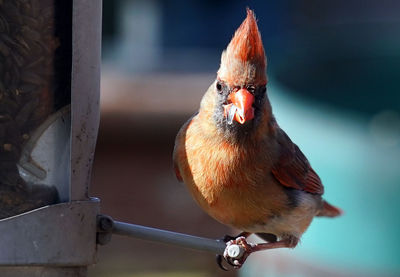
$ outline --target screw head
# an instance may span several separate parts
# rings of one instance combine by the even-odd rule
[[[243,250],[239,245],[234,244],[229,246],[228,245],[227,252],[228,256],[232,258],[238,258],[242,255],[244,251]]]

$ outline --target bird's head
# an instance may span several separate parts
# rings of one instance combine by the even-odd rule
[[[217,74],[217,79],[214,84],[213,93],[217,99],[214,106],[214,119],[217,123],[218,127],[229,133],[247,133],[259,123],[262,117],[266,100],[266,86],[267,82],[266,69],[266,59],[261,38],[253,11],[247,8],[247,16],[235,33],[227,48],[222,54],[220,67]]]

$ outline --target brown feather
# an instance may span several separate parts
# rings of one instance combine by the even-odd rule
[[[253,11],[247,8],[247,16],[234,35],[226,50],[222,55],[220,68],[218,72],[218,77],[232,85],[236,85],[242,83],[251,82],[254,84],[265,85],[267,82],[265,71],[266,71],[266,61],[265,54],[261,38]]]
[[[183,182],[183,179],[181,175],[178,167],[176,163],[174,161],[174,170],[176,177],[179,182]]]
[[[341,209],[330,204],[326,201],[324,200],[322,204],[322,208],[317,215],[318,216],[332,217],[336,217],[342,215],[343,213],[343,211]]]
[[[177,166],[177,170],[189,189],[192,195],[203,209],[220,222],[243,229],[256,224],[263,224],[269,218],[286,209],[287,197],[280,186],[272,181],[267,173],[269,169],[269,163],[262,160],[262,149],[257,148],[249,149],[227,141],[224,137],[218,134],[215,124],[209,124],[210,120],[207,116],[207,110],[202,110],[199,114],[186,123],[178,133],[174,154],[174,161]]]
[[[277,137],[277,141],[280,146],[280,155],[277,162],[273,166],[271,170],[274,177],[284,186],[304,191],[315,194],[322,195],[325,190],[319,177],[311,167],[307,159],[295,143],[294,144],[283,130],[279,129]]]

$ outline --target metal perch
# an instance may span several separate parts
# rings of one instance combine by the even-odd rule
[[[98,234],[97,239],[99,244],[105,244],[109,242],[112,234],[121,235],[136,238],[170,244],[186,248],[209,252],[216,254],[222,255],[228,252],[228,256],[233,259],[239,259],[245,251],[242,246],[236,245],[231,245],[227,246],[223,240],[218,240],[190,235],[164,230],[138,225],[115,221],[111,217],[103,215],[98,215]]]

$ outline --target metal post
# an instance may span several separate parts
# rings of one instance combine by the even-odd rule
[[[195,236],[159,229],[138,225],[115,221],[110,216],[102,215],[98,215],[97,219],[98,223],[98,227],[97,242],[101,245],[107,244],[111,239],[111,235],[114,234],[156,242],[164,243],[196,250],[209,252],[220,255],[221,258],[229,259],[231,264],[236,260],[241,259],[246,251],[243,245],[231,242],[227,243],[223,240],[217,240]]]
[[[114,224],[113,233],[115,234],[147,240],[163,243],[171,244],[182,247],[189,248],[202,251],[210,252],[216,254],[223,254],[226,247],[226,243],[221,240],[217,240],[195,236],[174,232],[152,228],[138,225],[115,221]]]
[[[73,7],[72,34],[72,65],[71,88],[72,121],[71,136],[71,183],[70,200],[88,200],[88,188],[90,183],[91,171],[95,148],[100,117],[100,82],[101,52],[102,0],[73,0]]]
[[[88,197],[88,189],[99,121],[101,12],[102,0],[88,0],[58,1],[52,0],[4,0],[0,2],[0,28],[2,32],[10,27],[18,28],[9,34],[19,34],[15,38],[10,36],[6,41],[2,33],[0,40],[0,54],[14,59],[7,75],[0,74],[0,96],[4,98],[3,89],[7,93],[6,97],[27,97],[32,92],[32,103],[25,104],[16,118],[20,127],[22,122],[35,120],[30,129],[20,128],[26,132],[10,137],[20,144],[5,143],[4,150],[11,153],[17,165],[19,157],[20,174],[14,166],[8,171],[16,175],[15,190],[18,191],[18,185],[30,182],[34,185],[41,184],[39,188],[53,186],[58,194],[58,205],[48,201],[26,207],[26,202],[17,197],[16,207],[22,207],[10,216],[0,220],[0,277],[31,276],[47,276],[51,277],[86,276],[87,266],[95,263],[97,247],[96,240],[97,224],[96,219],[100,204],[98,199]],[[64,56],[53,59],[43,55],[55,55],[62,40],[56,37],[49,42],[42,40],[40,31],[31,29],[42,24],[51,24],[45,18],[56,18],[61,15],[66,18],[65,22],[57,22],[73,31],[61,45],[71,50]],[[56,82],[61,80],[51,72],[57,67],[71,75],[63,75],[62,84]],[[1,14],[9,9],[8,16],[18,22],[9,26]],[[69,18],[68,10],[54,10],[55,6],[60,4],[67,5],[73,11]],[[51,157],[51,160],[30,163],[39,151],[40,158]],[[60,95],[66,99],[59,106],[56,98]],[[20,16],[21,12],[32,12],[32,17]],[[32,143],[21,144],[22,139],[28,140],[33,139]],[[24,57],[32,57],[34,62],[25,62]],[[60,152],[53,149],[62,149],[65,155],[59,155]],[[0,119],[4,120],[10,118],[3,116],[0,111]],[[50,27],[46,25],[41,30],[48,31]],[[4,169],[0,163],[0,177]],[[3,196],[0,189],[0,198],[5,203]],[[4,89],[3,76],[7,81]],[[36,193],[38,200],[43,194]],[[27,19],[21,26],[17,23]],[[12,179],[1,178],[0,181]],[[46,34],[45,38],[52,37]]]

